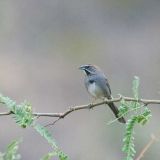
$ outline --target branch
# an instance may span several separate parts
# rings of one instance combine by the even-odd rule
[[[53,124],[58,121],[58,120],[63,118],[67,116],[69,114],[75,111],[81,110],[84,109],[89,109],[100,106],[100,105],[104,104],[108,104],[114,102],[120,102],[122,99],[126,101],[138,102],[144,104],[144,105],[153,104],[160,104],[160,100],[156,100],[142,99],[137,99],[130,97],[126,97],[121,95],[120,94],[118,98],[114,98],[110,100],[107,99],[101,102],[96,103],[92,103],[84,105],[77,106],[71,107],[64,112],[58,113],[41,113],[33,112],[33,115],[39,117],[55,117],[59,118],[54,122],[51,124]],[[6,112],[0,113],[0,116],[4,116],[12,114],[13,114],[15,113],[8,111],[10,112]]]
[[[150,141],[147,143],[141,151],[137,158],[134,160],[141,160],[139,159],[143,158],[144,155],[153,144],[154,143],[159,140],[158,137],[159,139],[159,135],[156,136],[153,134],[152,133]]]
[[[100,102],[96,103],[92,103],[84,105],[77,106],[71,107],[64,112],[62,113],[33,113],[34,116],[39,116],[37,117],[43,116],[52,117],[56,117],[63,118],[69,114],[74,111],[85,109],[89,109],[99,106],[103,104],[106,104],[114,102],[118,102],[123,98],[119,97],[117,98],[115,98],[111,100],[107,100]]]
[[[140,99],[136,100],[138,99],[134,99],[136,98],[121,96],[121,94],[118,98],[114,98],[110,100],[107,99],[101,102],[96,103],[92,103],[84,105],[77,106],[71,107],[69,107],[69,109],[62,113],[33,113],[34,116],[38,116],[38,117],[42,116],[51,117],[56,117],[63,118],[69,114],[74,111],[85,109],[90,109],[104,104],[108,104],[114,102],[120,102],[123,98],[125,101],[129,101],[143,103],[144,105],[153,104],[160,104],[160,100],[156,100]]]
[[[10,112],[4,112],[0,113],[0,116],[3,116],[12,114],[14,112],[8,111]]]

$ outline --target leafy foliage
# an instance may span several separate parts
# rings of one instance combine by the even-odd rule
[[[143,113],[137,116],[137,123],[144,125],[146,124],[151,116],[151,111],[146,107],[145,106]]]
[[[0,153],[0,160],[19,160],[20,159],[20,155],[18,153],[17,155],[18,146],[21,141],[19,140],[17,141],[15,140],[13,141],[9,144],[5,153]]]
[[[135,76],[133,81],[132,84],[132,89],[134,98],[137,99],[139,98],[139,89],[140,81],[139,77]]]
[[[59,160],[69,160],[69,157],[68,159],[67,154],[66,156],[63,152],[59,151],[60,152],[52,151],[54,152],[50,152],[41,159],[42,160],[51,160],[52,157],[57,156],[58,156]]]
[[[54,151],[49,153],[42,158],[42,160],[49,160],[53,157],[56,156],[60,159],[58,160],[69,160],[68,156],[63,152],[62,152],[56,144],[56,143],[53,137],[49,131],[48,132],[47,128],[44,127],[39,124],[36,124],[33,126],[38,133],[47,140],[47,142],[51,145],[54,150]]]
[[[130,119],[129,119],[126,125],[127,125],[126,128],[126,130],[123,141],[124,143],[122,150],[123,151],[126,153],[127,153],[127,157],[124,159],[129,160],[133,160],[132,158],[136,152],[134,148],[134,136],[133,138],[134,131],[134,127],[137,121],[137,117],[135,116],[134,116]]]
[[[130,106],[131,107],[135,109],[136,112],[137,110],[138,109],[142,107],[142,105],[138,102],[139,94],[139,89],[140,81],[139,77],[135,76],[133,81],[132,84],[132,90],[134,98],[137,99],[137,102],[129,102],[131,103]]]
[[[56,144],[54,139],[51,134],[47,129],[47,128],[44,127],[39,124],[36,124],[33,126],[36,131],[43,137],[47,140],[47,142],[53,147],[51,148],[57,149],[58,148]]]
[[[6,97],[2,95],[0,95],[0,103],[5,105],[11,112],[13,114],[13,118],[15,119],[17,124],[21,126],[23,128],[25,128],[32,125],[35,130],[43,137],[44,137],[54,150],[54,151],[49,153],[45,156],[44,156],[43,160],[48,160],[55,156],[56,156],[60,159],[58,160],[69,160],[69,158],[60,150],[56,144],[54,139],[51,133],[44,127],[39,124],[35,124],[34,121],[35,118],[32,113],[32,108],[30,104],[26,102],[24,102],[19,105],[17,105],[15,101],[12,100],[8,97]],[[0,154],[1,158],[0,160],[16,160],[18,160],[13,158],[15,152],[17,148],[18,143],[19,142],[15,141],[10,145],[9,146],[7,152],[4,154]],[[18,158],[18,156],[16,157],[15,155],[15,158]],[[10,158],[12,155],[12,159]],[[3,158],[4,156],[4,159]],[[6,158],[7,156],[7,159]]]
[[[34,119],[33,115],[32,114],[32,109],[30,104],[26,102],[24,102],[19,105],[17,105],[15,101],[12,100],[8,97],[6,97],[2,95],[0,95],[0,103],[5,104],[8,109],[13,113],[13,116],[16,121],[16,123],[18,123],[22,128],[26,128],[26,127],[31,125]]]
[[[122,99],[120,108],[119,113],[121,115],[127,114],[127,113],[132,111],[133,112],[131,116],[127,122],[126,125],[126,129],[123,140],[124,146],[123,144],[122,151],[126,153],[126,155],[125,160],[133,160],[134,156],[136,152],[135,150],[134,137],[134,128],[136,124],[140,124],[143,125],[148,121],[151,116],[151,111],[146,107],[144,107],[144,105],[139,103],[138,101],[139,95],[139,78],[137,77],[135,77],[133,81],[132,91],[133,91],[134,98],[138,100],[135,102],[127,102],[123,99]],[[138,109],[140,109],[140,112],[138,112]]]
[[[32,114],[32,110],[30,104],[29,104],[25,102],[21,104],[16,107],[15,106],[14,114],[15,112],[14,117],[16,121],[21,127],[26,128],[26,127],[31,125],[33,122],[34,118]]]
[[[52,152],[50,152],[47,154],[42,158],[40,159],[43,160],[52,160],[50,159],[58,154],[54,151]]]
[[[69,158],[66,154],[61,151],[59,151],[58,154],[59,160],[69,160]]]
[[[127,114],[129,110],[129,106],[128,108],[129,104],[129,102],[126,102],[123,98],[120,103],[119,112],[119,117],[121,117]]]

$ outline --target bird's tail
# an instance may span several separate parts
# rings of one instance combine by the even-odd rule
[[[119,114],[119,111],[115,104],[114,103],[110,103],[108,104],[111,109],[113,112],[116,118],[118,118],[118,121],[122,123],[126,123],[126,119],[125,121],[124,117],[119,117],[118,112]]]

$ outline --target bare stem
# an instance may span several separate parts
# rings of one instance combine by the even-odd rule
[[[54,122],[52,124],[65,117],[71,113],[75,111],[81,110],[84,109],[89,109],[100,106],[100,105],[104,104],[108,104],[114,102],[120,102],[122,99],[126,101],[138,102],[144,104],[144,105],[153,104],[160,104],[160,100],[156,100],[142,99],[137,99],[130,97],[128,97],[120,95],[119,96],[118,98],[114,98],[109,100],[107,99],[101,102],[95,103],[93,103],[82,105],[70,107],[65,111],[60,113],[43,113],[33,112],[33,115],[39,117],[54,117],[59,118]],[[12,114],[13,114],[15,113],[8,111],[10,112],[4,112],[0,113],[0,116],[4,116]]]
[[[149,141],[144,147],[141,151],[140,153],[135,160],[139,160],[143,158],[145,153],[146,153],[151,146],[157,141],[158,141],[160,136],[159,135],[155,136],[153,133],[151,136],[151,139]]]

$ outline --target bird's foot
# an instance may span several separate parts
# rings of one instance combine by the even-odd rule
[[[93,109],[94,105],[93,107],[93,103],[92,102],[89,106],[89,110],[92,109]]]

